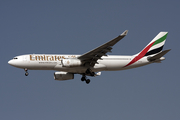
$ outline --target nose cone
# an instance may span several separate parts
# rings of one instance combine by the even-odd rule
[[[8,63],[10,65],[12,65],[12,60],[9,60]]]

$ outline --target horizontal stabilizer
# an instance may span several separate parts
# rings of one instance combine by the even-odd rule
[[[159,59],[171,50],[170,48],[169,50],[165,50],[161,52],[160,53],[155,55],[156,56],[150,57],[147,59],[151,62],[159,60],[161,61],[161,59]]]

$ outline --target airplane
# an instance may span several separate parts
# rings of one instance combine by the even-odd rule
[[[122,55],[124,56],[116,55],[107,55],[108,52],[112,52],[112,47],[123,38],[127,35],[128,31],[129,30],[125,30],[122,34],[115,38],[96,48],[84,54],[80,55],[48,54],[29,54],[17,56],[13,58],[14,59],[8,61],[8,65],[9,64],[15,67],[20,68],[25,70],[25,76],[28,76],[28,70],[51,70],[60,71],[54,73],[54,79],[57,80],[62,81],[67,80],[74,79],[74,74],[78,74],[82,75],[81,81],[85,81],[88,85],[90,83],[90,79],[87,79],[87,76],[93,76],[91,77],[99,76],[101,75],[101,71],[114,71],[125,70],[134,68],[139,67],[153,63],[161,63],[161,61],[165,60],[165,57],[162,57],[172,49],[162,51],[163,48],[165,43],[168,32],[160,32],[143,50],[138,53],[134,55],[128,56],[130,55]]]

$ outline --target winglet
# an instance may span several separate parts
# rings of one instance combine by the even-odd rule
[[[122,36],[126,36],[128,32],[128,30],[126,30],[120,35]]]

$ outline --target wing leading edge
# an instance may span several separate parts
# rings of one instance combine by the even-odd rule
[[[127,35],[128,31],[129,30],[125,30],[122,34],[112,40],[111,40],[108,42],[88,52],[78,57],[78,59],[79,59],[85,64],[90,66],[94,66],[97,62],[98,59],[101,59],[102,56],[107,56],[106,54],[107,52],[111,52],[113,46],[123,38]]]

